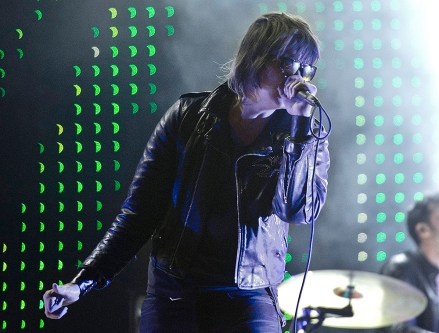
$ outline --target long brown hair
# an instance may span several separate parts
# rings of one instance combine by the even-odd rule
[[[318,39],[311,29],[307,22],[300,17],[284,13],[268,13],[256,19],[250,26],[241,42],[240,46],[231,66],[228,76],[228,85],[241,99],[245,97],[254,97],[256,89],[260,87],[260,74],[262,70],[269,62],[282,57],[286,52],[291,51],[301,57],[298,60],[311,64],[315,63],[319,58]]]

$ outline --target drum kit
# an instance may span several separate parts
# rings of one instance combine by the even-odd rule
[[[308,271],[304,284],[301,299],[298,305],[298,309],[297,322],[298,332],[310,332],[322,326],[347,329],[371,329],[384,327],[414,318],[424,310],[427,304],[427,299],[419,290],[404,282],[391,277],[363,271],[335,270]],[[302,284],[304,273],[290,277],[278,286],[280,308],[287,314],[291,316],[295,315],[298,297]]]

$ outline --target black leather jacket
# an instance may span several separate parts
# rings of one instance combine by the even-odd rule
[[[419,252],[406,252],[393,256],[382,269],[383,274],[399,279],[406,282],[419,289],[426,297],[428,301],[427,306],[419,316],[406,322],[396,324],[391,327],[381,329],[379,332],[418,333],[424,333],[439,332],[439,297],[437,293],[436,277],[439,273],[439,269],[434,266]]]
[[[148,239],[152,238],[151,264],[176,278],[184,278],[196,250],[204,217],[215,202],[215,174],[221,172],[221,165],[227,159],[234,164],[237,199],[238,229],[238,244],[235,274],[235,282],[242,290],[278,285],[284,277],[285,257],[287,251],[288,223],[310,223],[313,204],[316,218],[325,202],[327,186],[327,172],[330,165],[326,139],[319,142],[314,175],[312,179],[316,142],[309,132],[309,118],[289,115],[285,110],[277,110],[252,150],[234,160],[230,160],[227,143],[228,112],[235,96],[224,83],[210,93],[193,93],[184,95],[167,111],[158,124],[149,141],[138,166],[126,200],[122,206],[121,212],[96,248],[82,264],[83,269],[73,281],[80,284],[82,294],[92,288],[105,286],[130,260]],[[313,188],[314,200],[310,197]]]

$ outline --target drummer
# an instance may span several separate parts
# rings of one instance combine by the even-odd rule
[[[427,307],[419,316],[407,322],[396,324],[390,327],[383,329],[381,332],[415,333],[420,332],[424,333],[433,332],[439,332],[439,223],[439,194],[436,194],[416,203],[407,214],[407,225],[409,232],[417,247],[415,251],[408,251],[392,256],[382,269],[383,274],[402,280],[416,287],[426,295],[428,302]]]

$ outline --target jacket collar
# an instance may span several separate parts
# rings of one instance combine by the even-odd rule
[[[199,113],[203,113],[205,112],[212,115],[217,118],[218,122],[215,122],[215,128],[214,132],[221,132],[225,128],[219,124],[228,121],[228,113],[233,102],[235,102],[237,97],[235,93],[228,87],[227,82],[225,82],[210,92],[201,105]],[[259,137],[263,140],[256,140],[255,144],[258,146],[262,143],[263,146],[270,145],[278,147],[283,145],[283,140],[290,134],[291,128],[291,117],[286,110],[280,109],[274,112],[267,126],[261,134],[266,138]],[[253,147],[251,150],[259,150],[267,147]],[[222,146],[219,142],[216,143]]]
[[[207,96],[203,102],[199,111],[200,113],[205,112],[209,112],[215,116],[223,119],[227,117],[229,108],[236,99],[237,95],[227,86],[227,81],[216,88]]]

